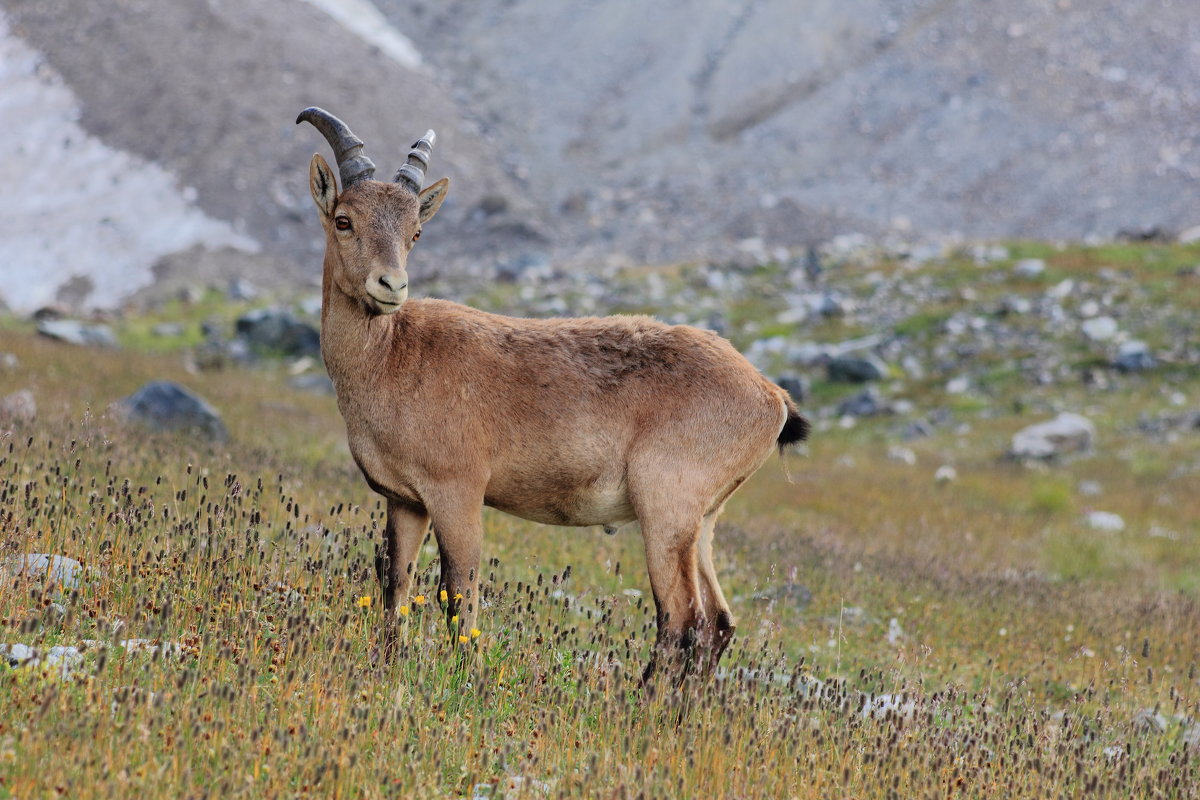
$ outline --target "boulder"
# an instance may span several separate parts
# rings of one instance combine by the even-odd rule
[[[1062,412],[1054,419],[1024,428],[1013,436],[1010,455],[1017,458],[1049,459],[1068,453],[1088,450],[1092,447],[1096,434],[1094,424],[1084,416],[1068,412]]]
[[[85,323],[77,320],[63,319],[44,319],[38,322],[37,329],[38,333],[49,338],[76,345],[116,348],[118,343],[112,331],[107,325]]]
[[[82,564],[74,559],[60,555],[41,553],[32,553],[11,557],[0,564],[0,573],[7,577],[16,577],[31,580],[45,580],[66,590],[78,589],[83,569]]]
[[[158,432],[172,432],[181,431],[198,433],[212,441],[228,441],[228,432],[218,412],[202,398],[183,387],[168,381],[155,381],[145,385],[136,392],[118,402],[118,410],[126,419]]]
[[[881,380],[888,374],[887,366],[877,358],[869,355],[863,356],[839,356],[831,358],[826,366],[828,379],[832,382],[855,383],[864,383]]]
[[[310,323],[297,319],[287,309],[265,308],[248,312],[237,319],[235,326],[237,334],[255,351],[295,357],[305,356],[320,357],[320,338],[318,329]]]
[[[780,376],[776,382],[778,386],[788,392],[792,399],[798,403],[804,401],[808,394],[809,388],[808,383],[804,378],[792,376]]]

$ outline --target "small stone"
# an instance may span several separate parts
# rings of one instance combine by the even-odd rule
[[[1087,338],[1093,341],[1107,341],[1115,337],[1119,329],[1116,320],[1108,316],[1099,316],[1082,322],[1081,329]]]
[[[934,478],[935,483],[940,484],[944,484],[952,482],[957,479],[957,471],[952,465],[942,465],[935,471]]]
[[[0,367],[7,369],[15,369],[20,363],[16,355],[11,353],[0,354]]]
[[[1092,497],[1100,496],[1103,492],[1103,487],[1099,482],[1092,480],[1082,480],[1078,485],[1078,489],[1079,493],[1085,496]]]
[[[169,432],[184,431],[197,432],[211,440],[223,442],[228,440],[228,432],[219,414],[207,401],[178,384],[165,381],[155,381],[145,385],[136,392],[117,403],[118,412],[128,420],[142,425],[156,432]]]
[[[89,324],[75,320],[63,319],[45,319],[37,323],[37,333],[49,338],[76,345],[114,348],[118,347],[116,337],[108,326],[100,324]]]
[[[872,417],[892,411],[881,398],[878,392],[873,388],[868,388],[857,394],[842,401],[837,408],[838,417],[852,418]]]
[[[1014,273],[1024,278],[1034,278],[1041,275],[1045,271],[1046,265],[1045,260],[1034,258],[1026,258],[1018,261],[1013,268]]]
[[[968,378],[960,376],[952,379],[946,383],[945,389],[946,393],[955,395],[964,393],[970,388],[970,383]]]
[[[35,420],[37,413],[36,401],[32,392],[26,388],[8,395],[0,400],[0,425],[7,424],[11,425],[31,423]]]
[[[890,714],[900,719],[911,719],[916,713],[917,707],[915,702],[906,698],[902,695],[886,694],[872,696],[868,695],[864,699],[861,715],[865,719],[873,719],[880,720],[884,719]]]
[[[1144,708],[1135,713],[1132,719],[1133,729],[1139,733],[1157,735],[1165,732],[1167,727],[1167,721],[1163,715],[1152,708]]]
[[[231,279],[228,286],[227,297],[233,301],[252,301],[257,299],[260,293],[258,288],[252,282],[240,277],[236,277]]]
[[[900,446],[894,446],[889,448],[887,455],[888,460],[896,461],[911,466],[917,464],[917,457],[914,451],[909,448]]]
[[[82,563],[65,556],[41,553],[32,553],[9,558],[0,566],[0,571],[6,576],[40,581],[45,580],[56,586],[60,586],[65,590],[71,590],[79,587],[83,569]]]
[[[1062,412],[1054,419],[1024,428],[1013,436],[1010,455],[1016,458],[1048,459],[1068,453],[1088,450],[1092,447],[1096,434],[1094,424],[1084,416],[1068,412]]]
[[[829,380],[833,382],[854,383],[863,383],[880,380],[886,376],[888,371],[887,366],[877,358],[870,356],[840,356],[830,359],[827,365],[827,375]]]
[[[890,618],[886,639],[889,645],[895,646],[905,640],[906,636],[897,618]]]
[[[1111,364],[1119,371],[1123,373],[1141,372],[1154,368],[1157,363],[1145,342],[1137,340],[1131,340],[1121,344],[1117,356]]]
[[[1103,511],[1091,511],[1085,517],[1086,524],[1093,529],[1108,532],[1119,532],[1125,530],[1125,523],[1122,517],[1114,513]]]
[[[1200,241],[1200,225],[1196,225],[1185,229],[1178,235],[1178,242],[1181,244],[1192,244]]]
[[[35,651],[27,645],[19,643],[13,644],[0,644],[0,656],[3,656],[10,667],[19,667],[35,658]]]
[[[782,585],[761,591],[752,595],[751,599],[759,603],[771,604],[782,603],[802,611],[811,603],[813,596],[811,591],[805,586],[793,582],[789,582]]]

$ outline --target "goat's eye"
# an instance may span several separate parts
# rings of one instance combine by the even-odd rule
[[[416,241],[420,238],[421,234],[421,233],[420,229],[413,234],[412,241]]]
[[[335,227],[339,230],[345,231],[351,229],[352,225],[350,219],[344,216],[335,217]]]

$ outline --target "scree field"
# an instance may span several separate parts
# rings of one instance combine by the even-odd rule
[[[655,631],[639,531],[547,528],[486,510],[479,659],[464,661],[448,638],[436,595],[437,547],[424,546],[418,596],[408,599],[397,660],[378,658],[379,592],[373,567],[383,510],[351,462],[333,397],[289,385],[297,364],[276,357],[210,371],[184,369],[203,319],[229,320],[246,308],[212,296],[127,313],[112,320],[120,349],[81,348],[36,335],[33,323],[10,318],[0,326],[0,397],[28,388],[38,411],[0,425],[0,643],[0,798],[461,798],[908,798],[1197,797],[1200,751],[1200,372],[1197,368],[1200,249],[1135,244],[1089,249],[1017,244],[926,261],[866,256],[826,264],[822,290],[834,305],[792,309],[813,292],[800,266],[733,267],[718,282],[702,267],[621,273],[604,285],[482,286],[461,296],[484,308],[532,314],[554,292],[567,312],[646,311],[718,326],[771,374],[805,377],[814,433],[807,447],[770,461],[732,501],[716,535],[717,566],[740,627],[714,681],[648,698],[638,684]],[[224,416],[229,442],[150,433],[115,418],[109,406],[150,380],[175,380],[206,398]],[[1065,410],[1087,417],[1097,430],[1090,450],[1045,461],[1007,458],[1013,433]],[[810,347],[862,338],[885,362],[869,413],[838,406],[865,388],[831,381]],[[64,555],[83,564],[73,589],[50,576],[17,576],[14,559],[37,553]],[[1154,363],[1123,371],[1112,366],[1122,338],[1144,341]],[[1115,337],[1081,325],[1107,315],[1120,327]]]

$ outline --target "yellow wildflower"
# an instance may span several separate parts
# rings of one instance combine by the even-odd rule
[[[368,595],[359,597],[357,601],[357,606],[365,608],[371,606],[373,600],[372,596]]]
[[[426,600],[425,595],[418,595],[413,598],[414,605],[420,606],[425,604]]]
[[[463,595],[460,593],[456,593],[454,597],[455,600],[458,601],[463,599]]]
[[[468,637],[464,635],[460,635],[459,638],[459,642],[462,643],[466,643],[469,641]]]
[[[441,602],[446,602],[448,598],[447,591],[444,589],[442,589],[439,594],[439,598]]]
[[[410,612],[410,609],[408,605],[402,605],[398,608],[400,616],[408,616]]]
[[[479,638],[481,635],[481,631],[477,628],[472,628],[470,631],[471,638]]]
[[[457,623],[459,619],[458,615],[453,615],[450,620],[450,622],[452,625]]]

